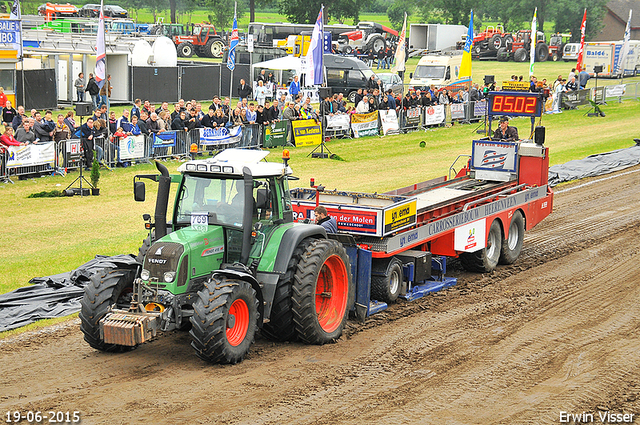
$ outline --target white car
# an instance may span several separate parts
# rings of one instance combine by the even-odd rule
[[[567,62],[571,60],[577,60],[579,51],[580,45],[579,43],[568,43],[564,46],[563,51],[562,59],[566,62]]]
[[[403,95],[404,93],[403,87],[403,83],[401,79],[398,74],[384,73],[379,73],[375,75],[382,81],[384,88],[385,93],[390,89],[396,94]]]

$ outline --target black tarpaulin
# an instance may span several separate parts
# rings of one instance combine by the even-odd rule
[[[550,167],[549,172],[549,185],[554,186],[561,183],[574,180],[606,174],[636,165],[640,163],[640,146],[635,146],[628,148],[600,154],[592,155],[580,160],[575,160],[562,164]]]
[[[89,281],[91,276],[103,268],[130,267],[138,264],[133,255],[98,256],[73,271],[45,277],[32,278],[30,283],[34,284],[5,294],[0,294],[0,332],[18,328],[42,319],[61,317],[80,311],[80,301],[84,292],[84,287]]]

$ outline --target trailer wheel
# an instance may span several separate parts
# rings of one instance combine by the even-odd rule
[[[258,302],[255,291],[250,284],[244,281],[234,279],[220,278],[214,276],[207,281],[204,288],[197,293],[198,297],[193,305],[194,314],[190,319],[192,326],[190,333],[192,340],[191,346],[195,349],[197,356],[206,361],[214,363],[227,363],[234,364],[243,360],[254,340],[258,318]]]
[[[486,273],[493,271],[497,265],[500,257],[502,241],[503,239],[502,232],[498,220],[494,220],[491,225],[487,236],[486,247],[477,251],[469,253],[465,252],[460,255],[461,264],[466,270],[475,272]]]
[[[194,52],[194,46],[189,42],[181,42],[177,47],[177,55],[180,57],[184,57],[188,58],[192,56]]]
[[[395,302],[400,294],[402,289],[403,278],[402,263],[397,258],[393,258],[388,264],[385,270],[381,270],[384,272],[384,276],[371,276],[371,298],[379,301],[383,301],[387,303]]]
[[[81,310],[79,316],[81,323],[81,329],[84,334],[85,341],[92,347],[98,350],[108,352],[124,352],[136,347],[109,344],[105,343],[100,336],[100,320],[109,313],[110,307],[114,304],[119,308],[127,309],[130,305],[133,284],[136,274],[136,269],[116,268],[106,268],[99,271],[91,277],[89,282],[85,287],[84,294],[81,302]]]
[[[523,48],[519,48],[515,51],[514,56],[514,61],[517,62],[524,62],[526,59],[527,55],[527,51]]]
[[[295,249],[289,261],[285,275],[278,283],[276,288],[272,307],[269,322],[265,323],[261,330],[262,335],[271,340],[278,341],[287,341],[294,340],[296,336],[295,326],[293,321],[292,302],[292,287],[297,266],[303,254],[312,241],[311,239],[304,239]]]
[[[355,286],[352,281],[348,257],[343,246],[336,241],[327,239],[320,239],[314,241],[308,246],[299,263],[294,278],[292,301],[293,316],[296,330],[299,338],[306,343],[322,345],[337,340],[341,335],[355,296]]]
[[[495,51],[496,51],[501,47],[503,47],[503,42],[502,38],[500,34],[493,34],[490,39],[489,42],[489,49]]]
[[[501,264],[513,264],[518,259],[522,249],[525,229],[524,222],[524,217],[520,211],[516,211],[513,215],[510,223],[507,238],[502,241],[501,252],[499,262]]]
[[[497,52],[497,60],[501,62],[504,62],[508,61],[509,57],[509,54],[506,47],[500,47]]]

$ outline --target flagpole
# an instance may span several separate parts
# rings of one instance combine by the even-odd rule
[[[230,88],[230,92],[229,96],[231,100],[232,98],[232,94],[233,80],[235,65],[235,49],[234,51],[234,56],[233,61],[234,59],[234,65],[232,69],[231,68]],[[237,26],[237,2],[235,2],[234,7],[234,23],[235,21]],[[232,30],[232,38],[233,36],[233,28]]]

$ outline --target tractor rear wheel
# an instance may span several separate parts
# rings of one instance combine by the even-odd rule
[[[305,251],[298,265],[294,278],[292,300],[293,318],[298,336],[301,340],[307,343],[320,345],[337,340],[341,335],[351,307],[355,297],[355,286],[352,281],[349,259],[343,246],[336,241],[327,239],[319,239],[311,243]]]
[[[497,51],[500,47],[503,47],[503,40],[500,34],[493,34],[490,39],[489,42],[489,49],[493,51]]]
[[[223,56],[225,46],[223,41],[218,38],[213,38],[208,40],[204,48],[204,52],[205,56],[213,58],[218,58]]]
[[[502,241],[501,252],[499,260],[500,264],[513,264],[518,258],[522,250],[525,228],[523,215],[520,211],[516,211],[513,215],[509,226],[507,238]]]
[[[297,266],[303,254],[312,241],[311,239],[305,239],[295,249],[289,261],[286,272],[282,279],[278,282],[275,292],[271,313],[268,322],[264,324],[261,330],[262,335],[271,340],[278,341],[287,341],[294,340],[296,336],[295,326],[293,321],[292,302],[292,287]]]
[[[548,46],[544,43],[538,43],[535,48],[535,57],[536,61],[540,62],[544,62],[548,60],[549,56],[549,50]]]
[[[510,34],[509,34],[504,37],[504,46],[508,52],[511,52],[514,39],[513,41],[513,36]]]
[[[466,270],[475,272],[486,273],[493,271],[497,265],[500,257],[502,242],[503,238],[501,228],[498,220],[494,220],[489,229],[485,248],[474,252],[467,252],[460,254],[461,264]]]
[[[193,305],[194,314],[190,319],[192,326],[190,333],[192,340],[191,346],[195,349],[197,356],[206,361],[214,363],[227,363],[234,364],[240,362],[248,352],[254,340],[258,318],[258,302],[255,291],[250,284],[244,281],[214,276],[205,283],[205,287],[197,293],[197,298]]]
[[[508,61],[509,57],[509,54],[506,47],[500,47],[497,52],[497,60],[501,62],[504,62]]]
[[[383,36],[379,34],[372,34],[366,45],[367,50],[369,51],[373,49],[374,52],[378,52],[382,49],[383,50],[386,48],[386,44],[385,40]]]
[[[134,280],[136,276],[136,269],[118,268],[105,268],[90,277],[90,281],[85,287],[84,295],[81,301],[81,310],[79,316],[81,323],[81,329],[84,334],[85,341],[92,347],[98,350],[108,352],[124,352],[136,347],[108,344],[100,338],[100,320],[107,315],[111,306],[115,304],[119,308],[128,309],[130,303]]]
[[[380,301],[391,303],[396,301],[402,290],[403,276],[402,265],[401,261],[396,258],[394,258],[386,264],[380,264],[385,268],[382,270],[376,270],[374,265],[374,271],[384,273],[384,275],[372,275],[371,280],[371,298]]]
[[[194,48],[193,44],[187,41],[180,43],[177,47],[177,53],[179,57],[184,57],[188,58],[192,56],[194,53]]]

